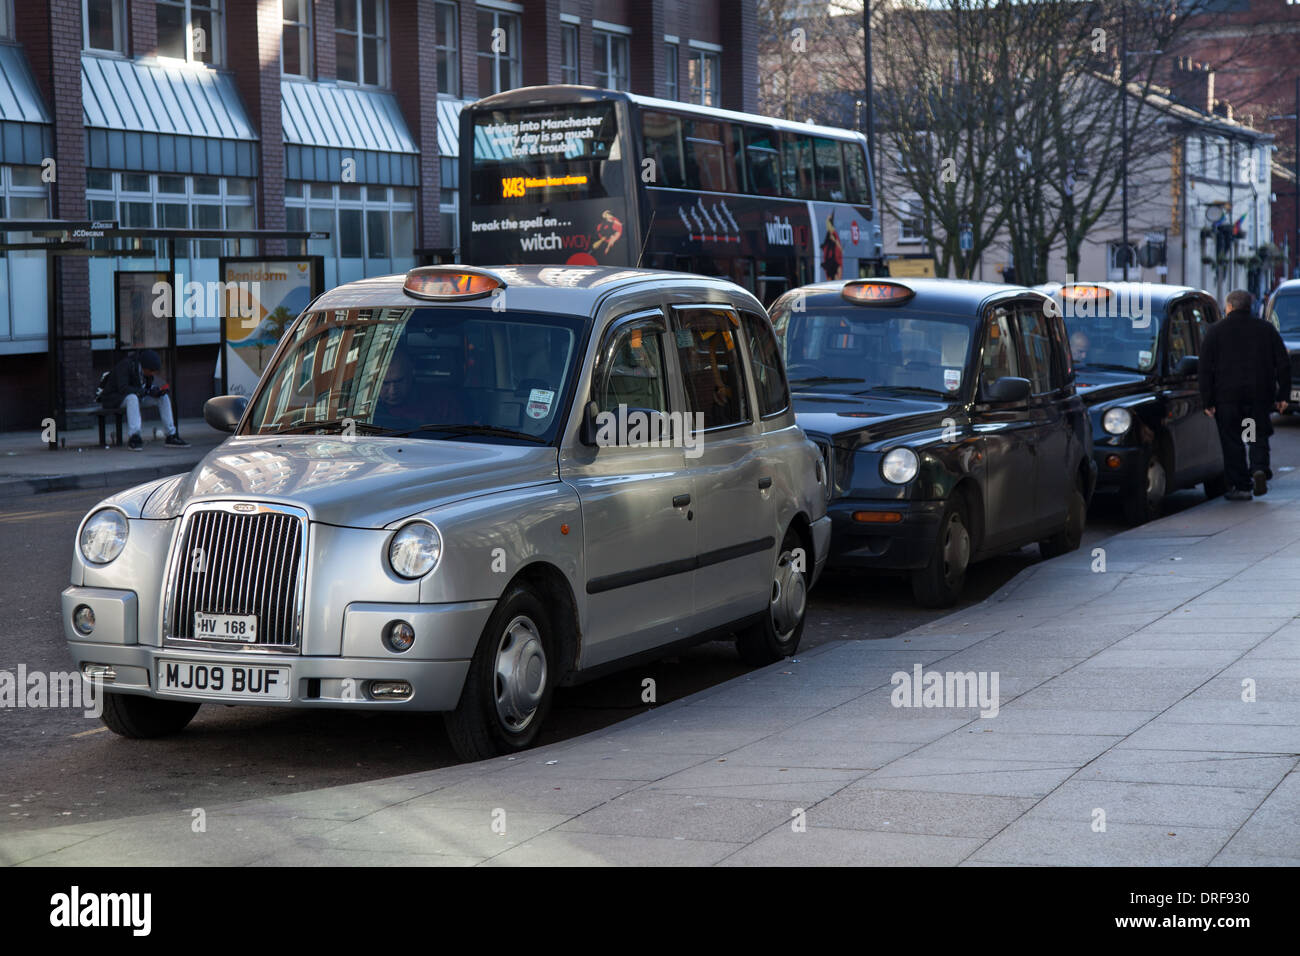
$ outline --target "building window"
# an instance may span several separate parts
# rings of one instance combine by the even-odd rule
[[[460,97],[459,31],[458,8],[456,4],[439,0],[435,4],[436,37],[435,41],[437,81],[437,92],[455,97]]]
[[[688,56],[688,75],[690,86],[689,102],[710,106],[717,106],[719,98],[719,57],[717,53],[694,50]]]
[[[290,182],[286,184],[286,229],[330,232],[330,239],[306,241],[306,254],[325,256],[327,277],[337,283],[369,276],[405,271],[414,266],[415,224],[414,189],[373,185]],[[289,243],[291,254],[303,254],[302,243]]]
[[[88,50],[104,51],[125,54],[125,36],[123,0],[84,0],[83,6],[84,40],[84,48]],[[0,19],[7,19],[7,3],[0,3],[0,10],[5,11],[0,15]],[[8,35],[8,31],[4,30],[2,35]]]
[[[629,90],[629,57],[627,36],[598,30],[593,30],[593,62],[594,82],[596,86],[619,90]]]
[[[451,249],[455,254],[459,254],[458,230],[459,164],[455,158],[440,157],[440,192],[439,205],[440,243],[443,248]]]
[[[924,206],[919,197],[902,199],[898,210],[899,226],[899,243],[917,243],[925,241],[924,214]]]
[[[674,43],[668,43],[665,47],[665,94],[668,99],[675,100],[679,98],[679,86],[678,82],[679,66],[679,52],[678,45]]]
[[[282,71],[285,75],[311,77],[312,49],[311,0],[282,0],[283,20],[283,35],[281,51]]]
[[[578,26],[564,23],[561,27],[561,82],[565,84],[578,84]]]
[[[158,0],[156,7],[157,46],[158,56],[216,65],[221,63],[222,26],[220,0]]]
[[[34,249],[0,251],[0,342],[26,342],[30,344],[15,346],[19,351],[43,352],[46,333],[46,252]],[[0,166],[0,218],[23,220],[44,220],[50,217],[48,185],[42,180],[42,168],[38,166]],[[32,234],[12,232],[5,235],[7,242],[38,242]],[[0,0],[0,11],[6,8],[5,0]]]
[[[484,8],[478,8],[478,90],[480,97],[521,86],[520,18],[516,15]]]
[[[0,0],[0,38],[9,39],[13,39],[13,29],[12,0]]]
[[[369,86],[385,86],[387,82],[387,29],[385,0],[340,0],[336,6],[336,55],[337,77],[340,81]]]

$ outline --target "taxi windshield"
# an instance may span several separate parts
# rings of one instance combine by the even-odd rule
[[[935,314],[917,310],[877,309],[850,307],[822,312],[793,312],[779,306],[772,319],[783,348],[791,389],[807,391],[930,393],[948,399],[961,391],[970,352],[974,317]]]
[[[1080,315],[1069,307],[1068,301],[1064,313],[1074,366],[1148,372],[1155,366],[1162,317],[1153,309],[1146,315]]]
[[[1282,334],[1300,335],[1300,294],[1277,295],[1272,304],[1270,318]]]
[[[403,435],[423,439],[547,444],[553,442],[563,415],[563,402],[579,351],[583,320],[568,316],[451,307],[350,309],[306,314],[290,333],[285,350],[262,377],[245,433],[255,435],[329,431],[360,435]]]

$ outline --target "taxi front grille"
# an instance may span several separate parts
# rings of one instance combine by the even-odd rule
[[[256,615],[256,635],[250,640],[235,645],[288,649],[299,644],[301,588],[306,521],[302,514],[261,505],[256,513],[240,513],[230,510],[197,510],[187,516],[173,561],[167,617],[167,642],[196,641],[194,614]],[[231,642],[206,642],[230,646]]]

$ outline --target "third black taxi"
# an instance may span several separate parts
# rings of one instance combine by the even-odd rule
[[[1117,495],[1129,523],[1139,524],[1158,516],[1167,493],[1201,483],[1211,498],[1225,491],[1221,446],[1214,420],[1205,414],[1197,383],[1198,349],[1206,330],[1220,315],[1211,295],[1191,287],[1114,282],[1065,284],[1053,296],[1069,332],[1078,390],[1090,410],[1094,437],[1093,455],[1098,469],[1098,495]]]
[[[907,572],[918,603],[944,607],[959,598],[970,561],[1035,542],[1048,558],[1078,548],[1095,479],[1090,421],[1074,385],[1065,329],[1048,296],[1017,286],[942,279],[860,279],[824,282],[789,291],[772,305],[771,315],[785,354],[798,422],[822,450],[830,473],[831,565]]]

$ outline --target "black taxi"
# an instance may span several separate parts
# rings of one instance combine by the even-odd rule
[[[827,458],[832,567],[908,572],[916,601],[926,606],[948,606],[960,596],[969,562],[1036,542],[1046,558],[1078,548],[1095,479],[1090,422],[1074,386],[1065,329],[1048,296],[1024,287],[948,279],[861,279],[824,282],[790,290],[769,310],[784,352],[798,422]]]
[[[1202,483],[1210,498],[1226,491],[1221,448],[1215,421],[1204,413],[1197,380],[1198,349],[1207,327],[1219,318],[1218,305],[1208,293],[1190,287],[1112,282],[1108,283],[1072,283],[1061,286],[1052,296],[1069,332],[1077,388],[1088,407],[1093,425],[1093,456],[1098,469],[1097,493],[1118,497],[1127,521],[1137,525],[1158,516],[1168,493]]]
[[[1291,415],[1300,414],[1300,279],[1285,280],[1273,290],[1268,299],[1264,311],[1264,317],[1277,328],[1285,343],[1290,360],[1293,384],[1289,403],[1284,414]]]

